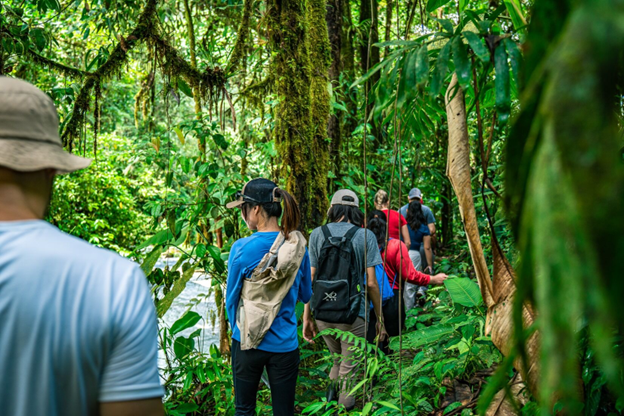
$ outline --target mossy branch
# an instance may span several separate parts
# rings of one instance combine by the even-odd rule
[[[237,71],[240,64],[245,54],[247,38],[249,33],[250,19],[253,6],[253,0],[244,0],[243,10],[243,14],[239,28],[237,38],[225,72],[230,75]]]
[[[179,56],[178,51],[169,44],[160,34],[157,23],[157,7],[158,0],[148,0],[138,19],[136,27],[125,39],[121,37],[109,57],[96,71],[88,74],[78,94],[69,120],[62,135],[63,144],[71,149],[74,138],[79,136],[79,132],[85,120],[85,115],[89,108],[89,101],[91,93],[95,85],[117,74],[127,62],[129,51],[141,42],[146,42],[154,45],[158,54],[161,58],[162,69],[167,74],[173,76],[182,76],[192,85],[198,85],[203,96],[217,88],[222,88],[225,83],[225,77],[222,70],[218,68],[207,68],[204,72],[200,72]]]
[[[56,70],[62,74],[71,78],[82,78],[90,74],[89,72],[83,71],[76,68],[65,65],[43,56],[29,48],[28,53],[31,57],[35,63],[51,68]]]

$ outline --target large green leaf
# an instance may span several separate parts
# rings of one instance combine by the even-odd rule
[[[186,286],[188,282],[193,275],[196,266],[194,265],[186,270],[183,274],[181,278],[175,281],[171,290],[171,291],[166,294],[164,298],[159,301],[156,308],[158,317],[162,318],[168,310],[173,302],[182,292]]]
[[[420,329],[403,336],[403,348],[414,349],[422,347],[422,346],[431,344],[438,341],[444,337],[453,333],[455,330],[454,325],[440,324],[437,325]],[[390,348],[394,350],[399,350],[399,337],[394,337],[390,344]]]
[[[490,53],[479,36],[475,33],[471,31],[466,31],[462,33],[464,37],[468,42],[473,51],[478,58],[484,62],[488,62],[490,59]]]
[[[426,82],[428,76],[429,68],[428,46],[425,43],[418,51],[415,70],[416,70],[416,79],[418,84],[422,84],[422,83]]]
[[[444,284],[450,295],[453,302],[468,307],[472,307],[480,305],[483,301],[478,284],[469,278],[451,278],[444,281]]]
[[[508,55],[511,67],[515,82],[518,87],[520,87],[520,67],[522,63],[522,55],[520,49],[516,43],[516,42],[508,38],[503,40]]]
[[[171,326],[170,331],[170,335],[174,335],[184,330],[193,326],[201,320],[201,316],[197,313],[193,311],[189,311],[186,313]]]
[[[193,350],[195,344],[193,338],[177,337],[174,342],[174,352],[176,357],[181,360]]]
[[[157,262],[164,249],[162,246],[156,246],[146,257],[141,265],[141,268],[145,275],[149,275],[151,273],[154,266]]]
[[[469,60],[467,54],[466,48],[462,41],[460,36],[456,36],[452,41],[452,46],[453,58],[455,65],[455,71],[457,75],[459,82],[463,89],[468,89],[470,85],[471,75],[471,65]]]
[[[430,13],[443,6],[450,2],[450,0],[429,0],[427,3],[426,7],[426,11]]]
[[[441,87],[448,70],[448,63],[450,52],[451,42],[449,41],[444,45],[440,51],[433,71],[433,75],[430,87],[430,93],[435,96],[439,94]]]

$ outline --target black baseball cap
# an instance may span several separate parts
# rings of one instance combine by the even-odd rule
[[[235,195],[235,200],[226,204],[226,208],[235,208],[240,206],[245,203],[263,204],[264,203],[281,202],[281,197],[275,195],[275,190],[280,188],[275,183],[267,179],[261,178],[256,178],[246,183],[241,191],[237,191]]]

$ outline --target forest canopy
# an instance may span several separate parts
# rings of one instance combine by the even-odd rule
[[[376,191],[386,190],[393,210],[406,204],[411,188],[419,188],[436,219],[435,270],[451,276],[441,288],[430,290],[425,303],[409,313],[403,334],[390,340],[395,354],[384,354],[364,342],[356,342],[357,355],[363,364],[363,378],[352,386],[359,400],[351,414],[554,414],[619,414],[624,410],[622,277],[624,245],[624,144],[622,137],[623,1],[425,0],[1,0],[0,5],[0,75],[26,79],[47,93],[58,107],[62,142],[67,151],[95,159],[88,170],[58,177],[47,220],[67,232],[139,262],[151,286],[160,319],[200,271],[211,287],[191,300],[171,326],[160,320],[161,375],[166,389],[165,405],[168,415],[234,414],[229,358],[231,335],[224,305],[228,253],[235,241],[250,234],[238,211],[224,207],[250,178],[272,179],[295,197],[301,210],[303,235],[324,224],[332,193],[345,187],[358,194],[365,215],[373,209]],[[296,408],[304,414],[334,414],[324,397],[331,357],[322,343],[301,343],[302,358]],[[217,325],[220,340],[207,348],[201,347],[202,332]],[[263,387],[258,400],[257,414],[271,412],[270,393]],[[203,302],[216,304],[209,316],[201,316],[192,308]],[[163,267],[159,262],[174,255],[176,261]]]

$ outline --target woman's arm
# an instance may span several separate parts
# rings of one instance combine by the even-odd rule
[[[423,238],[424,250],[428,266],[428,268],[430,272],[429,274],[433,274],[433,255],[431,245],[431,237],[429,236],[424,236]],[[426,269],[425,272],[427,271]]]
[[[403,243],[399,241],[400,248],[396,250],[396,254],[394,259],[395,263],[395,268],[397,271],[401,270],[401,278],[407,282],[423,286],[429,284],[430,276],[416,270],[413,265],[409,256],[409,252],[407,246]]]
[[[311,312],[310,304],[309,302],[305,304],[303,318],[303,330],[302,328],[303,338],[308,342],[314,344],[314,338],[317,335],[318,331],[313,320]],[[313,282],[316,271],[316,267],[311,267],[311,281]]]
[[[411,241],[409,233],[408,225],[406,224],[401,227],[401,233],[404,242],[408,248],[411,247]]]

